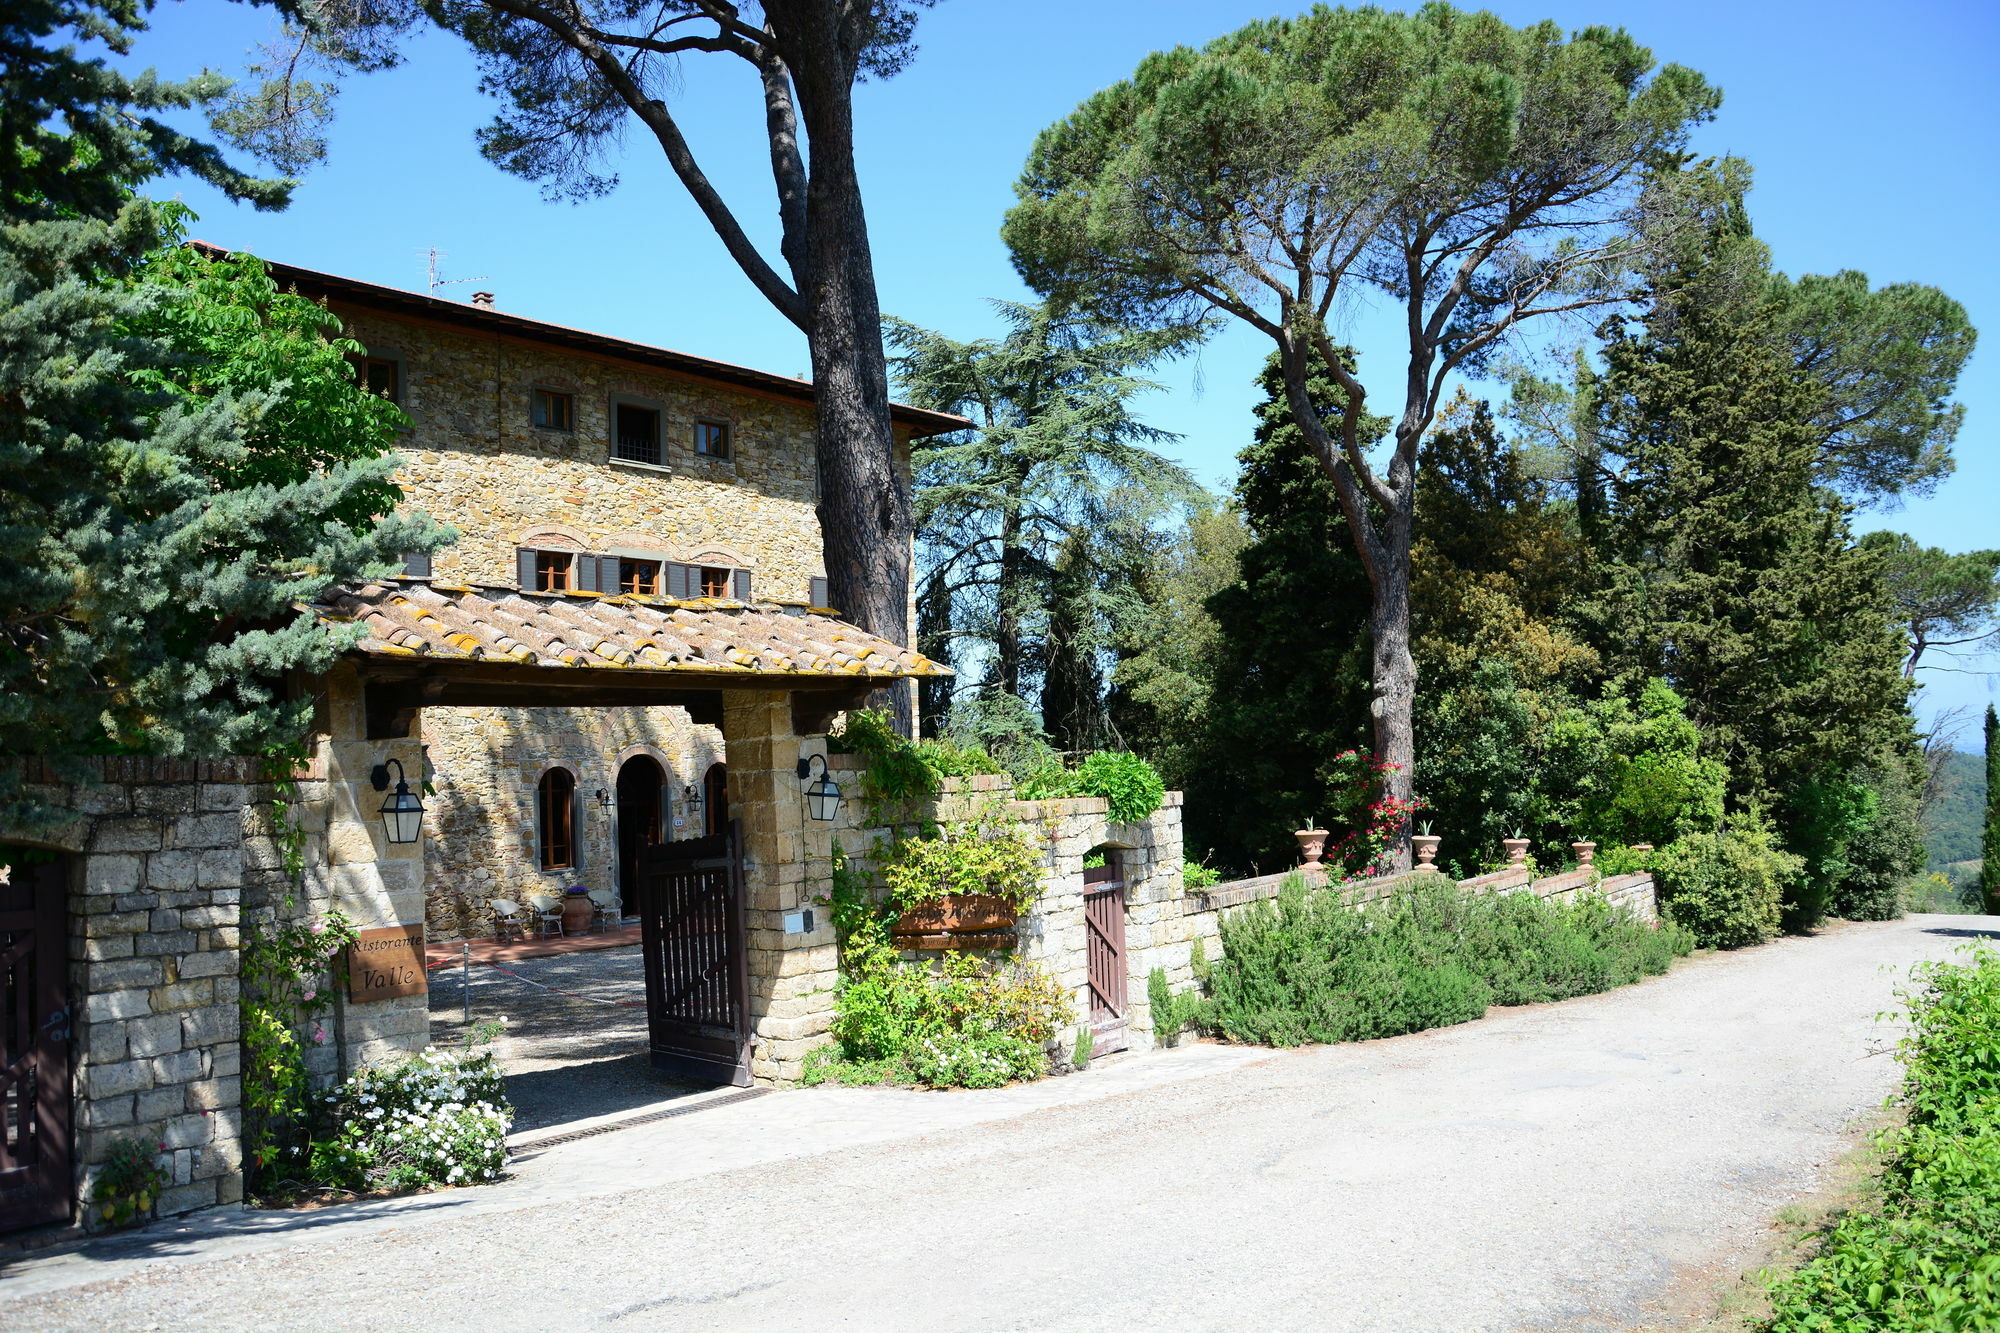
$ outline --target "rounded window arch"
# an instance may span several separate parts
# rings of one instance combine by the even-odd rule
[[[574,869],[578,864],[577,830],[578,824],[576,776],[566,768],[553,767],[543,773],[537,785],[536,820],[539,868],[543,870]]]

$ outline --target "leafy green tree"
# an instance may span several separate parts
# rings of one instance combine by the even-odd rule
[[[754,8],[726,0],[373,0],[364,3],[276,0],[295,24],[261,63],[266,77],[230,104],[220,126],[279,161],[304,163],[318,156],[320,124],[331,105],[327,86],[301,79],[315,56],[323,67],[379,69],[401,62],[411,29],[431,23],[463,39],[480,65],[482,90],[499,97],[503,108],[478,137],[483,155],[507,172],[538,182],[554,197],[591,198],[613,190],[619,178],[605,164],[633,129],[654,144],[747,279],[809,342],[814,374],[820,519],[832,600],[849,620],[896,643],[907,642],[911,499],[896,470],[873,256],[855,161],[854,84],[893,76],[913,57],[916,13],[932,0],[762,0]],[[777,254],[769,255],[696,158],[675,105],[683,56],[735,58],[753,74],[776,202]],[[901,722],[909,722],[906,693],[889,690]]]
[[[1979,550],[1956,554],[1920,545],[1906,534],[1878,530],[1861,538],[1862,547],[1879,555],[1883,575],[1909,641],[1903,674],[1913,678],[1926,652],[1935,649],[1977,649],[1977,645],[2000,643],[2000,550]]]
[[[138,24],[134,9],[79,1],[11,7],[0,20],[5,99],[0,118],[0,755],[45,757],[69,780],[88,780],[78,756],[104,752],[217,755],[263,752],[296,740],[309,719],[311,702],[286,695],[287,673],[325,669],[346,640],[300,607],[336,582],[400,566],[403,551],[433,549],[449,536],[420,516],[387,516],[395,458],[386,451],[400,415],[359,388],[337,344],[307,345],[331,323],[305,302],[280,297],[254,263],[219,265],[161,248],[175,241],[176,212],[131,195],[132,187],[163,171],[192,171],[241,199],[281,205],[284,187],[249,179],[150,113],[210,103],[223,86],[210,78],[179,85],[122,76],[75,50],[89,36],[123,52]],[[26,830],[61,816],[27,797],[12,767],[0,769],[0,824]],[[330,439],[316,416],[287,399],[294,383],[323,406],[343,394],[357,437]]]
[[[1135,325],[1176,325],[1215,311],[1244,321],[1276,344],[1294,422],[1329,477],[1373,592],[1369,641],[1375,749],[1394,768],[1390,796],[1409,797],[1415,760],[1409,610],[1419,448],[1453,373],[1479,370],[1508,334],[1540,316],[1622,300],[1622,272],[1654,232],[1636,225],[1649,179],[1720,100],[1698,73],[1670,64],[1651,76],[1653,56],[1622,31],[1591,26],[1567,39],[1553,22],[1513,29],[1494,16],[1432,3],[1413,14],[1315,7],[1300,17],[1257,22],[1201,48],[1158,52],[1038,137],[1003,230],[1023,277],[1040,292],[1074,298]],[[1331,329],[1376,298],[1393,303],[1409,328],[1408,358],[1389,369],[1394,417],[1383,464],[1370,461],[1369,390],[1337,356]],[[1345,394],[1338,415],[1324,416],[1310,389],[1314,352]]]
[[[1187,331],[1134,332],[1045,305],[997,302],[1008,331],[1002,338],[958,341],[893,318],[885,322],[898,387],[913,405],[968,415],[975,427],[924,442],[913,455],[920,540],[919,633],[941,658],[985,670],[982,687],[1025,699],[1040,690],[1045,727],[1067,748],[1089,748],[1105,741],[1104,665],[1123,627],[1142,610],[1135,584],[1146,576],[1162,519],[1197,491],[1186,471],[1154,450],[1177,437],[1137,418],[1131,398],[1155,386],[1139,372],[1189,343]],[[946,725],[942,714],[925,718],[927,729]]]
[[[1702,236],[1680,247],[1653,271],[1652,301],[1644,321],[1609,341],[1602,390],[1603,433],[1626,462],[1614,492],[1620,556],[1609,578],[1617,611],[1600,646],[1616,668],[1669,680],[1702,730],[1709,753],[1728,766],[1735,809],[1776,817],[1787,846],[1808,861],[1803,891],[1787,905],[1792,926],[1815,921],[1848,865],[1844,855],[1873,818],[1857,773],[1913,746],[1900,644],[1875,557],[1850,541],[1844,504],[1817,480],[1821,441],[1818,387],[1798,373],[1783,333],[1783,310],[1769,294],[1763,249],[1749,235],[1738,197],[1725,188],[1714,196]]]

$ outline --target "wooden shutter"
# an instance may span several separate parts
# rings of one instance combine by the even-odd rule
[[[809,596],[812,603],[815,607],[824,607],[830,605],[830,583],[827,577],[815,577],[810,580],[810,589]]]
[[[667,586],[666,596],[675,599],[688,599],[695,595],[691,588],[691,584],[698,576],[689,565],[678,563],[669,563],[663,568]]]
[[[733,570],[733,596],[740,601],[747,602],[751,601],[751,571],[744,569]]]
[[[573,586],[578,591],[600,591],[598,575],[598,557],[590,553],[579,552],[572,558],[574,571]]]
[[[536,559],[537,553],[533,548],[517,548],[517,570],[519,586],[524,593],[536,590],[537,578]]]
[[[404,577],[426,579],[432,577],[432,556],[428,553],[411,552],[404,555]]]

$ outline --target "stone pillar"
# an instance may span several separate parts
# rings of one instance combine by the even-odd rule
[[[389,792],[377,792],[370,781],[373,768],[393,758],[400,761],[413,791],[420,792],[425,770],[422,746],[417,738],[368,739],[362,687],[353,667],[342,665],[326,678],[328,732],[319,742],[326,781],[324,905],[341,911],[361,930],[400,925],[420,925],[425,921],[424,854],[431,816],[426,812],[426,836],[411,844],[390,844],[378,809],[394,786],[393,768]],[[346,997],[345,973],[334,978],[339,997],[334,1017],[342,1072],[424,1049],[430,1040],[428,996],[416,995],[351,1005]]]
[[[824,752],[824,738],[802,738],[795,733],[789,691],[745,690],[724,692],[723,725],[731,816],[741,822],[749,1008],[752,1026],[752,1077],[758,1084],[783,1085],[798,1080],[807,1051],[827,1042],[837,970],[835,934],[823,899],[831,888],[832,824],[809,818],[796,768],[800,756]],[[812,913],[812,930],[786,929],[803,924],[797,913]]]

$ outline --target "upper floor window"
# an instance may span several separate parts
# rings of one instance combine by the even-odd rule
[[[730,426],[726,423],[708,420],[698,420],[694,427],[694,445],[696,454],[716,458],[726,458],[730,456]]]
[[[732,596],[732,580],[734,571],[728,568],[703,566],[698,569],[700,596],[704,597],[725,598]]]
[[[648,595],[659,595],[662,561],[621,559],[619,563],[619,592]]]
[[[574,868],[577,864],[575,839],[576,819],[576,787],[574,775],[564,768],[552,768],[542,775],[537,788],[537,827],[540,869],[547,870]]]
[[[571,432],[574,428],[574,395],[551,390],[535,389],[533,393],[531,421],[535,427]]]
[[[543,592],[570,591],[574,585],[573,581],[575,557],[571,552],[542,550],[534,552],[535,590]]]
[[[616,403],[614,409],[614,431],[613,456],[622,460],[654,465],[661,464],[661,413],[655,409],[627,403]]]
[[[400,405],[403,397],[399,362],[393,359],[382,357],[368,357],[363,360],[361,366],[361,381],[366,390]]]

